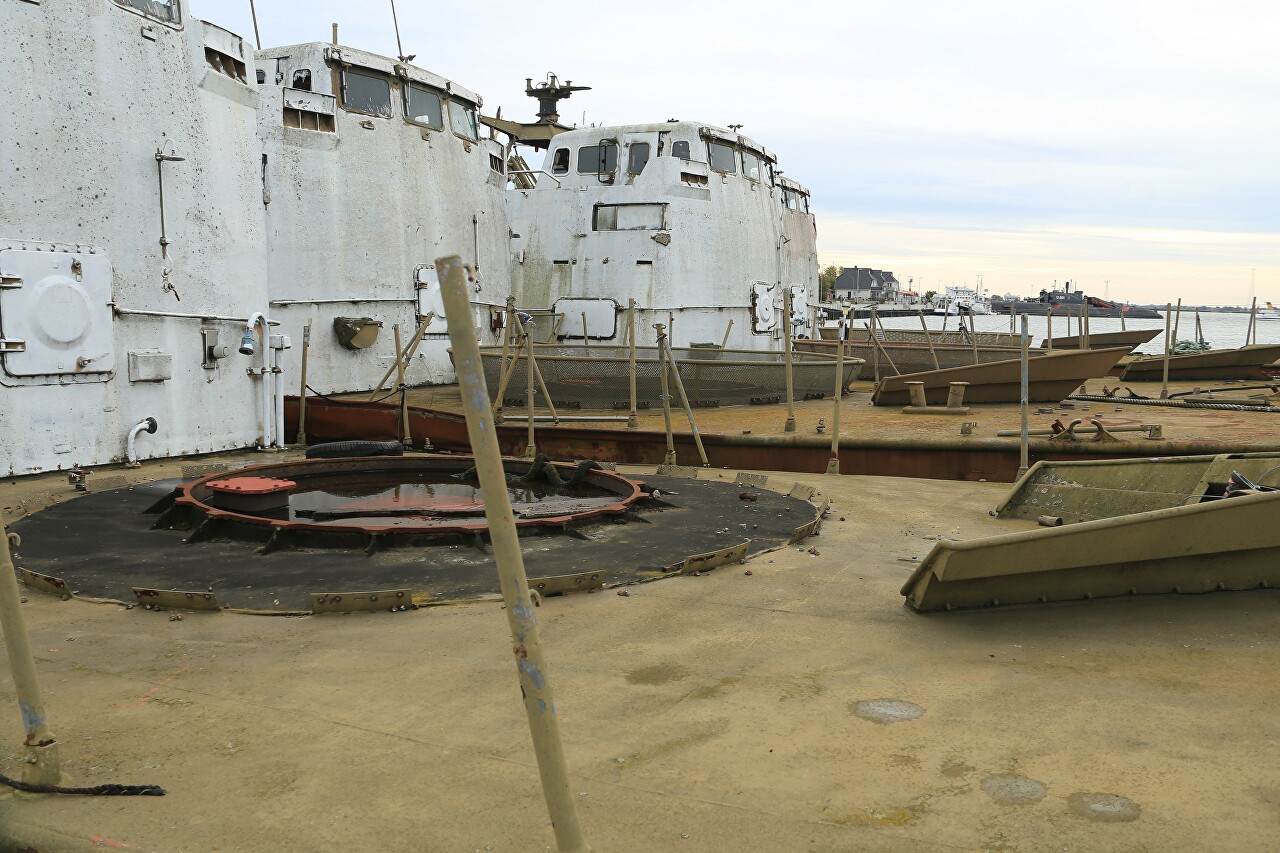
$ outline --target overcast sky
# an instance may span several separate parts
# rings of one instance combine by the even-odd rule
[[[752,2],[538,3],[505,13],[501,4],[398,2],[403,49],[423,66],[482,94],[487,115],[501,104],[505,117],[533,119],[535,103],[523,95],[525,77],[543,79],[548,71],[595,88],[566,101],[562,121],[624,123],[678,118],[733,125],[776,152],[785,173],[812,189],[822,262],[889,269],[927,289],[982,276],[989,291],[1030,293],[1070,278],[1097,294],[1138,301],[1247,302],[1254,267],[1259,299],[1280,301],[1280,4],[1266,0],[1111,2]],[[394,57],[396,50],[388,0],[256,0],[263,46],[329,39],[331,22],[339,22],[342,43]],[[252,38],[248,0],[192,0],[196,14]]]

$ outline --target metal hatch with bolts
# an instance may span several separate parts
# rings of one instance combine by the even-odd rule
[[[68,375],[85,377],[84,381],[109,381],[115,359],[111,305],[112,266],[106,254],[55,246],[52,250],[0,249],[0,342],[5,376],[19,378],[48,377],[51,384]]]

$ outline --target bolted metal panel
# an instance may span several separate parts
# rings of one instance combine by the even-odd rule
[[[740,472],[735,478],[735,484],[743,486],[758,487],[764,487],[768,481],[768,475]]]
[[[220,610],[220,605],[215,595],[211,592],[204,592],[169,590],[160,590],[134,587],[133,591],[139,603],[149,609],[157,608],[195,610]]]
[[[318,614],[384,610],[389,611],[405,610],[413,605],[413,595],[409,588],[377,591],[332,593],[316,593],[311,595],[311,604],[312,612]]]
[[[529,586],[544,596],[557,595],[569,592],[603,588],[603,576],[601,572],[587,572],[576,574],[535,578],[529,578]]]
[[[71,593],[65,580],[18,567],[16,571],[17,575],[28,588],[34,590],[60,596],[66,596]]]
[[[0,331],[9,343],[3,354],[4,374],[15,377],[51,377],[96,374],[105,382],[114,369],[115,351],[113,334],[111,261],[105,254],[82,251],[33,251],[11,249],[0,251]],[[12,341],[23,343],[19,349]]]
[[[688,556],[678,567],[679,573],[686,574],[710,570],[718,566],[733,562],[744,562],[751,544],[751,540],[747,540],[738,544],[706,553]]]

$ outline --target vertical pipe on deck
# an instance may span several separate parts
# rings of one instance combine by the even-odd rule
[[[635,300],[630,298],[628,309],[628,359],[629,381],[629,396],[630,408],[627,429],[638,429],[637,398],[636,353],[635,328]]]
[[[468,431],[481,488],[485,496],[484,507],[512,639],[519,680],[545,798],[559,850],[563,853],[584,853],[589,850],[580,826],[560,735],[556,704],[530,595],[493,418],[490,410],[474,323],[469,310],[466,272],[458,255],[436,260],[447,314],[454,318],[449,328]]]
[[[301,358],[301,370],[299,404],[299,418],[296,442],[304,447],[307,445],[306,430],[308,359],[311,330],[311,324],[306,324],[303,330]]]
[[[976,332],[976,326],[974,310],[971,303],[969,307],[969,314],[971,337],[973,362],[975,365],[979,363],[978,346]]]
[[[1021,319],[1020,350],[1020,415],[1021,419],[1020,438],[1020,465],[1018,475],[1019,479],[1026,473],[1029,467],[1029,336],[1027,317],[1024,313]]]
[[[527,443],[524,456],[530,460],[536,457],[534,396],[535,388],[533,342],[532,335],[526,330],[525,335],[527,361],[526,366],[526,398],[528,418],[527,431]]]
[[[790,286],[785,286],[783,292],[784,314],[785,386],[787,414],[783,432],[794,432],[796,428],[794,409],[793,366],[791,331],[792,327],[791,322],[792,306]]]
[[[831,456],[826,470],[827,474],[840,474],[839,448],[841,404],[844,388],[844,363],[846,342],[845,335],[847,312],[842,312],[842,316],[839,322],[836,355],[836,371],[833,410]]]
[[[1245,345],[1256,344],[1257,299],[1255,295],[1252,300],[1250,315],[1250,321],[1246,337]]]

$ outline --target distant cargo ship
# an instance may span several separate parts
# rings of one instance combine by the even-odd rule
[[[1087,295],[1080,290],[1072,291],[1068,285],[1066,290],[1042,290],[1038,299],[1009,301],[998,299],[992,299],[992,313],[1008,314],[1015,310],[1018,314],[1068,316],[1078,316],[1082,305],[1087,306],[1088,316],[1133,319],[1162,319],[1161,315],[1149,308],[1112,302]]]

